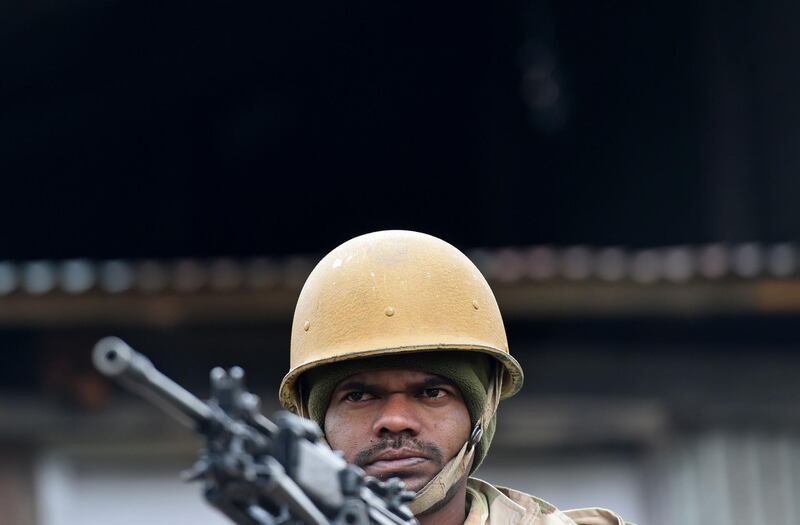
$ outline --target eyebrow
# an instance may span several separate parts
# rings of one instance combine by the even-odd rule
[[[336,392],[348,390],[357,391],[371,391],[372,386],[362,382],[351,381],[344,383],[340,384],[335,390]]]
[[[443,386],[450,386],[457,390],[458,395],[462,394],[453,382],[445,378],[437,376],[433,376],[421,381],[408,384],[408,390],[423,390]],[[335,389],[336,392],[347,391],[361,391],[371,393],[378,393],[385,390],[383,387],[377,384],[358,381],[349,381],[342,384]]]

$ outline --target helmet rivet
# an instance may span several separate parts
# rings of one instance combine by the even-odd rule
[[[303,326],[304,331],[308,331],[310,327],[310,321],[306,320]]]
[[[395,309],[392,307],[390,306],[386,308],[385,313],[386,316],[389,317],[393,316],[395,312]]]
[[[477,310],[479,309],[479,305],[477,300],[473,300],[472,302],[472,306],[473,306],[475,310]]]

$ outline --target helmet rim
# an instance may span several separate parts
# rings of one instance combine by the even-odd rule
[[[356,351],[344,354],[332,355],[300,364],[291,369],[284,377],[279,388],[279,397],[281,405],[285,408],[294,412],[301,412],[303,401],[300,397],[300,393],[297,387],[301,377],[306,371],[334,363],[396,354],[421,353],[430,351],[479,352],[490,356],[504,368],[504,379],[500,399],[503,400],[511,397],[518,393],[524,381],[524,372],[518,361],[509,353],[490,346],[474,344],[474,345],[451,343],[439,343],[426,345],[399,346]]]

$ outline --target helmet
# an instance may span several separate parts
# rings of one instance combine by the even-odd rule
[[[501,365],[502,375],[500,400],[514,395],[522,387],[523,373],[519,364],[509,353],[505,330],[497,303],[487,282],[475,265],[455,247],[435,237],[417,232],[396,230],[370,233],[345,242],[322,259],[310,274],[300,294],[294,315],[291,337],[290,369],[282,381],[279,394],[281,405],[305,416],[301,376],[311,369],[339,361],[401,353],[440,351],[478,352],[491,356]]]

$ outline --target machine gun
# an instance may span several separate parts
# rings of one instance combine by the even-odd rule
[[[211,398],[207,403],[202,401],[157,370],[149,359],[134,350],[118,337],[108,337],[99,341],[94,348],[93,361],[99,371],[156,404],[204,437],[206,443],[196,464],[183,475],[187,481],[204,481],[204,497],[214,506],[234,522],[241,525],[417,525],[416,520],[405,503],[414,499],[414,493],[404,490],[403,482],[396,478],[383,482],[368,476],[357,466],[347,464],[340,454],[333,451],[322,441],[322,433],[316,423],[287,412],[277,412],[273,422],[259,412],[259,398],[244,389],[244,371],[237,366],[227,370],[215,367],[211,372]]]

